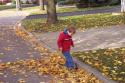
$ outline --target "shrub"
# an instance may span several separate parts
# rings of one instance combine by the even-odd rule
[[[15,4],[16,4],[16,0],[12,0],[12,3]]]
[[[57,1],[59,5],[66,5],[75,4],[75,1],[73,0],[60,0],[62,1]]]

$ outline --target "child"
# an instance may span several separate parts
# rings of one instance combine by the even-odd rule
[[[76,33],[76,29],[72,26],[69,26],[67,30],[66,28],[63,32],[61,32],[57,41],[58,47],[61,52],[62,52],[66,59],[66,64],[64,65],[70,69],[74,68],[75,66],[74,62],[73,61],[71,54],[70,56],[70,51],[71,47],[74,47],[74,42],[73,44],[72,36]]]

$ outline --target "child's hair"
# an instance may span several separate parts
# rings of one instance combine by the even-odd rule
[[[69,25],[68,27],[68,31],[74,33],[75,34],[76,33],[76,29],[73,25]]]

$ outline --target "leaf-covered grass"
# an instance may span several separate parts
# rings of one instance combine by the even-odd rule
[[[28,30],[31,31],[40,31],[44,32],[53,31],[59,31],[63,30],[66,26],[71,24],[75,24],[76,28],[80,30],[83,30],[93,28],[98,28],[106,26],[117,25],[124,24],[125,20],[125,16],[121,15],[104,14],[93,14],[91,15],[79,16],[75,16],[61,17],[59,18],[59,22],[55,24],[52,25],[46,24],[46,19],[29,19],[31,20],[26,19],[22,21],[23,26]]]
[[[117,48],[113,49],[109,48],[110,49],[102,49],[94,51],[80,52],[76,52],[72,54],[77,57],[82,61],[96,68],[100,71],[103,72],[101,73],[107,76],[111,79],[118,81],[121,83],[125,83],[125,78],[124,80],[125,74],[125,48]]]

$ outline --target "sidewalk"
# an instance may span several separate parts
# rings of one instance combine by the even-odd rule
[[[3,10],[1,11],[0,12],[0,26],[6,26],[4,25],[8,26],[13,25],[19,21],[23,19],[28,15],[30,14],[28,12],[18,11],[12,10],[14,11],[8,10]]]
[[[42,53],[41,55],[38,51],[34,50],[34,49],[31,44],[21,38],[16,35],[14,30],[13,27],[15,23],[16,25],[16,23],[24,18],[29,14],[26,12],[21,12],[23,11],[18,12],[12,11],[0,11],[0,63],[9,62],[17,61],[21,60],[35,58],[33,59],[37,58],[42,57]],[[49,76],[50,75],[41,76],[37,74],[33,73],[29,71],[30,72],[25,72],[25,75],[22,74],[18,74],[14,75],[11,71],[7,71],[5,70],[4,72],[0,71],[0,83],[19,83],[20,78],[21,79],[23,79],[27,82],[25,83],[48,83],[53,80],[53,77]],[[24,76],[28,75],[27,76],[27,77]]]
[[[83,32],[81,31],[76,31],[78,32],[74,35],[73,39],[75,43],[75,48],[71,49],[75,52],[76,50],[76,52],[79,51],[94,50],[98,49],[109,48],[125,47],[125,36],[124,38],[125,32],[125,25],[118,25],[120,26],[104,27],[103,27],[99,29],[90,29]],[[48,33],[33,33],[42,43],[46,44],[49,49],[53,51],[56,50],[57,50],[57,46],[56,41],[58,37],[59,33],[60,32],[50,32]],[[47,41],[49,42],[46,42]]]

